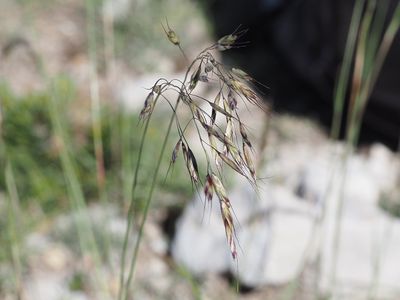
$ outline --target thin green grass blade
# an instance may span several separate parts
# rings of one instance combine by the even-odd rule
[[[331,129],[331,138],[336,139],[339,137],[340,129],[343,117],[343,111],[344,105],[352,64],[352,60],[355,49],[355,45],[357,38],[358,31],[360,24],[363,9],[365,0],[357,0],[354,7],[352,16],[348,35],[345,48],[344,56],[334,94],[334,111],[332,124]]]

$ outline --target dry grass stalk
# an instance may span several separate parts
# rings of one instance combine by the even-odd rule
[[[264,104],[258,95],[249,84],[258,82],[245,72],[237,68],[228,69],[214,57],[213,51],[217,50],[222,51],[243,46],[247,43],[238,43],[240,38],[247,30],[237,30],[233,33],[222,37],[218,42],[203,50],[193,60],[188,68],[184,81],[160,79],[155,83],[145,101],[144,106],[140,114],[141,120],[146,120],[153,112],[160,94],[172,107],[177,107],[179,103],[187,107],[193,116],[187,126],[181,127],[180,117],[174,109],[174,116],[179,138],[172,152],[171,159],[171,164],[175,163],[181,149],[192,184],[197,188],[202,182],[199,177],[197,158],[189,146],[185,134],[189,124],[194,125],[198,135],[207,160],[207,170],[204,185],[205,200],[211,202],[215,193],[219,201],[222,219],[224,224],[227,241],[233,258],[237,257],[235,238],[235,228],[232,207],[221,179],[224,166],[228,166],[237,173],[245,177],[253,187],[257,186],[256,173],[252,157],[254,150],[248,136],[245,125],[240,119],[239,106],[239,98],[245,105],[250,104],[266,110]],[[196,87],[200,84],[214,84],[220,87],[213,101],[203,98],[195,93]],[[167,28],[163,28],[170,42],[176,46],[182,51],[179,40],[176,34],[167,24]],[[177,93],[177,101],[174,106],[163,94],[166,90],[171,90]],[[219,113],[223,117],[224,123],[217,126],[216,120]],[[200,107],[201,102],[206,103],[210,109]],[[214,161],[209,160],[209,152],[213,153]],[[202,136],[208,136],[208,141],[204,140]],[[192,99],[201,99],[198,102]]]

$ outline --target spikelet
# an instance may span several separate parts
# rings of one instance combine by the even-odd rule
[[[142,120],[146,119],[151,113],[153,110],[155,104],[154,95],[153,91],[149,93],[145,100],[144,106],[140,113],[139,118]]]
[[[223,153],[219,152],[218,153],[219,157],[229,166],[234,170],[240,174],[244,176],[246,176],[245,175],[241,169],[238,163],[229,158],[228,156]]]
[[[224,96],[223,98],[223,107],[227,114],[232,115],[232,111],[230,107],[229,102]],[[227,119],[228,121],[228,117],[227,115]]]
[[[237,147],[236,146],[232,146],[228,145],[228,148],[229,152],[236,163],[240,166],[244,165],[243,164],[243,161],[241,157],[241,155]]]
[[[214,67],[212,63],[209,61],[205,64],[205,72],[208,73],[212,71]]]
[[[179,97],[185,104],[190,105],[191,105],[192,101],[193,102],[190,96],[183,91],[179,93],[181,94],[180,95]]]
[[[202,124],[204,128],[207,132],[208,134],[213,136],[215,137],[222,142],[226,141],[224,135],[212,127],[206,124]]]
[[[212,179],[215,192],[220,201],[220,205],[223,222],[224,224],[227,241],[230,247],[231,254],[234,260],[236,258],[237,254],[236,250],[236,246],[234,238],[235,234],[235,230],[231,210],[231,205],[226,193],[225,189],[219,178],[212,172]]]
[[[221,201],[227,201],[229,202],[226,191],[222,183],[218,177],[213,173],[210,175],[212,176],[213,184],[216,193],[218,197]]]
[[[230,35],[226,35],[219,39],[217,43],[217,49],[221,51],[224,51],[232,48],[238,37],[237,35],[233,34],[228,34]]]
[[[193,153],[189,147],[185,145],[186,144],[182,142],[182,150],[186,163],[187,168],[192,181],[196,184],[199,180],[198,171],[198,167],[197,162]]]
[[[212,107],[211,119],[211,124],[214,124],[216,120],[216,115],[217,111],[216,108],[214,108],[216,107],[221,108],[219,106],[219,105],[221,94],[221,92],[219,92],[215,98],[214,101],[215,102],[211,104],[213,104]],[[214,107],[213,106],[215,106],[215,107]]]
[[[254,180],[256,180],[255,173],[255,168],[253,162],[251,158],[251,151],[249,146],[247,143],[243,142],[243,153],[245,160],[247,166]]]
[[[232,144],[232,140],[234,128],[233,123],[231,118],[230,117],[227,121],[227,124],[225,132],[225,138],[228,139]]]
[[[199,80],[201,72],[201,64],[200,64],[196,71],[192,74],[189,86],[189,90],[190,92],[193,91],[197,84]]]
[[[198,168],[197,162],[195,157],[193,153],[189,147],[188,148],[188,168],[190,175],[192,178],[196,183],[199,181]]]
[[[172,151],[171,162],[174,163],[175,163],[176,159],[177,159],[178,155],[182,142],[182,141],[180,138],[179,140],[175,146],[173,152]]]
[[[214,58],[214,57],[211,56],[209,59],[209,60],[214,67],[217,67],[218,63]]]
[[[211,176],[208,174],[207,173],[205,183],[204,192],[206,200],[211,201],[213,197],[214,187],[212,176]]]
[[[163,29],[167,36],[170,42],[175,45],[178,46],[180,45],[180,43],[179,39],[177,35],[169,26],[168,21],[166,21],[167,25],[167,29],[161,24],[163,28]]]
[[[249,141],[247,133],[244,126],[242,122],[239,121],[239,125],[240,133],[244,142],[251,148],[252,148],[251,142]]]
[[[225,137],[225,135],[221,133],[212,127],[206,124],[203,125],[207,132],[207,133],[212,135],[218,139],[221,142],[225,145],[228,145],[234,147],[234,146],[231,140]]]
[[[216,47],[218,50],[223,51],[230,49],[235,46],[241,46],[236,43],[239,37],[240,37],[247,32],[246,28],[245,30],[238,31],[238,29],[241,27],[239,26],[232,34],[226,35],[219,39],[216,45]]]
[[[213,109],[222,114],[223,114],[227,117],[231,118],[234,116],[231,114],[225,109],[211,102],[209,102],[209,103],[212,108]]]
[[[218,153],[216,141],[214,136],[210,133],[208,133],[209,143],[211,147],[211,150],[213,154],[215,162],[215,164],[219,167],[220,165]]]
[[[201,82],[205,82],[205,83],[209,82],[208,74],[205,72],[203,74],[202,72],[199,76],[199,81]]]
[[[154,93],[159,95],[160,93],[161,95],[162,87],[161,85],[160,85],[155,85],[152,90]]]
[[[252,77],[242,70],[237,68],[232,68],[232,73],[238,77],[238,78],[248,81],[252,81],[253,79]]]
[[[193,104],[190,106],[192,107],[192,111],[193,111],[196,117],[200,122],[202,125],[203,126],[204,126],[203,124],[206,124],[206,120],[203,114],[198,107]]]
[[[228,199],[226,200],[228,201],[220,201],[221,212],[225,229],[225,230],[227,241],[230,247],[231,254],[233,259],[236,259],[237,255],[235,240],[235,230],[232,216],[230,203]]]
[[[244,96],[251,104],[255,105],[264,111],[267,112],[267,110],[261,100],[255,92],[249,87],[245,84],[237,80],[234,79],[230,81],[230,83],[233,89],[238,93]]]
[[[231,111],[234,111],[237,107],[237,101],[232,91],[233,90],[229,90],[228,95],[228,104]]]
[[[215,124],[216,118],[216,111],[213,107],[211,114],[211,123],[212,125]]]

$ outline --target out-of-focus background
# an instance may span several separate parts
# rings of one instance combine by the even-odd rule
[[[239,107],[241,118],[248,126],[258,164],[258,193],[239,177],[228,172],[225,179],[235,216],[238,257],[236,261],[231,258],[217,202],[205,209],[202,187],[197,191],[191,183],[182,157],[171,170],[168,163],[179,134],[172,133],[143,232],[133,279],[126,299],[400,299],[400,160],[398,152],[400,132],[400,39],[397,33],[400,22],[399,1],[259,0],[255,1],[133,0],[0,0],[0,299],[118,299],[121,257],[137,157],[140,151],[143,126],[138,117],[150,88],[158,78],[183,79],[188,63],[180,50],[168,41],[162,26],[169,26],[178,34],[182,48],[189,60],[224,35],[248,29],[240,39],[240,46],[214,55],[229,67],[240,68],[255,78],[254,87],[269,107],[268,114],[254,107]],[[133,228],[127,246],[128,268],[139,232],[139,223],[146,210],[146,198],[171,111],[169,106],[161,103],[155,110],[148,132],[140,167],[132,215]],[[200,82],[196,90],[206,99],[217,90],[213,82]],[[194,129],[187,137],[195,153],[202,152]],[[204,169],[207,163],[199,158],[199,169]]]

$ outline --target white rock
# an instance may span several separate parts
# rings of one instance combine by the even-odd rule
[[[177,226],[177,232],[172,249],[173,258],[198,276],[208,272],[223,272],[229,269],[233,274],[237,274],[240,281],[244,284],[250,286],[259,286],[267,283],[276,284],[287,282],[297,274],[301,261],[302,256],[311,232],[311,219],[307,203],[302,202],[291,193],[279,187],[273,186],[262,186],[263,193],[261,199],[257,199],[253,191],[245,185],[239,185],[229,196],[238,221],[236,228],[237,238],[239,245],[237,265],[230,256],[218,207],[215,202],[209,221],[207,209],[203,222],[201,217],[203,208],[198,199],[191,203],[186,209]]]
[[[239,221],[236,227],[237,235],[237,242],[239,246],[237,263],[231,260],[230,269],[231,273],[236,274],[241,282],[248,286],[258,286],[266,282],[265,271],[266,267],[265,263],[269,253],[270,231],[270,205],[264,198],[257,199],[253,190],[245,185],[241,185],[232,192],[232,206]]]
[[[116,21],[121,21],[125,19],[128,15],[132,4],[132,0],[108,0],[103,2],[103,14],[105,18]]]
[[[345,170],[340,168],[341,162],[339,158],[334,165],[334,160],[329,161],[329,155],[321,156],[321,159],[316,159],[302,171],[301,190],[305,197],[322,201],[326,201],[326,214],[323,223],[322,257],[321,266],[320,286],[322,291],[332,291],[337,296],[350,290],[357,291],[358,295],[366,296],[376,276],[374,266],[377,260],[381,262],[379,269],[379,288],[375,291],[379,297],[392,292],[400,277],[400,257],[392,254],[400,249],[400,223],[392,220],[379,209],[379,198],[382,193],[395,184],[396,173],[398,166],[393,157],[387,149],[379,144],[371,147],[369,155],[357,154],[350,155]],[[341,196],[343,200],[343,209],[341,214],[338,259],[335,264],[334,260],[336,243],[335,238],[338,220],[337,213]],[[336,271],[336,286],[332,287],[331,275]],[[388,227],[392,228],[390,238],[388,236]]]
[[[376,280],[376,288],[371,290],[372,295],[392,299],[389,295],[400,295],[400,220],[393,220],[380,210],[378,203],[380,195],[395,185],[400,168],[392,153],[383,145],[372,145],[368,153],[357,153],[349,156],[345,174],[341,168],[341,153],[344,149],[343,143],[332,144],[320,135],[314,137],[304,141],[303,136],[281,141],[275,153],[269,153],[268,174],[273,177],[260,187],[261,201],[254,201],[254,193],[243,184],[237,184],[235,189],[228,193],[240,224],[236,226],[237,237],[240,245],[238,265],[231,259],[225,236],[218,205],[215,199],[209,222],[207,209],[203,221],[202,217],[204,210],[200,200],[196,200],[187,207],[177,226],[177,233],[172,247],[174,258],[196,275],[201,275],[207,272],[221,272],[229,270],[235,275],[238,269],[238,276],[241,282],[250,286],[259,286],[265,284],[284,284],[295,278],[302,269],[305,250],[311,259],[320,251],[321,274],[317,277],[322,291],[330,290],[330,277],[335,267],[337,278],[333,296],[348,295],[341,298],[352,299],[361,296],[363,300],[369,292],[372,283]],[[344,197],[338,260],[336,266],[332,265],[335,246],[334,237],[337,224],[337,211],[340,197]],[[325,216],[320,227],[315,232],[313,225],[316,217]],[[378,266],[378,273],[374,268],[374,264]],[[346,183],[341,191],[342,182]]]
[[[297,275],[303,263],[302,258],[308,244],[312,230],[312,207],[286,190],[281,187],[275,187],[270,190],[275,204],[273,212],[271,215],[271,231],[270,252],[266,264],[265,283],[270,283],[275,285],[287,283]]]
[[[225,240],[225,235],[222,222],[220,218],[219,206],[214,202],[211,211],[205,210],[200,199],[196,198],[186,208],[183,215],[177,223],[177,229],[172,246],[172,255],[177,262],[183,265],[192,273],[197,276],[209,272],[223,272],[229,269],[229,255]]]

